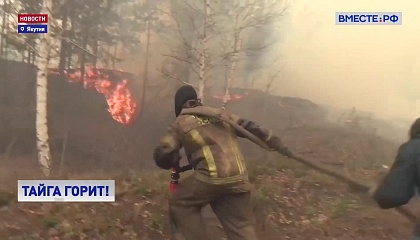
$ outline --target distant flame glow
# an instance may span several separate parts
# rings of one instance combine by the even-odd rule
[[[228,95],[227,98],[228,101],[233,101],[242,99],[245,96],[238,94],[234,94],[232,95]],[[224,99],[225,95],[213,95],[213,98],[217,99],[222,100]]]

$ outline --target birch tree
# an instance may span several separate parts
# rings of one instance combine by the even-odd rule
[[[194,5],[182,0],[182,4],[175,0],[176,4],[172,4],[172,10],[170,14],[175,23],[175,30],[180,39],[180,44],[174,48],[170,54],[163,55],[176,61],[184,63],[188,65],[189,69],[193,74],[193,79],[197,79],[198,84],[192,84],[190,80],[179,79],[175,76],[164,69],[160,71],[167,77],[175,79],[185,84],[196,86],[198,98],[204,101],[206,84],[208,80],[209,72],[211,69],[211,59],[210,54],[211,48],[209,42],[212,29],[215,25],[211,8],[212,0],[202,0],[196,7],[197,3],[196,1]]]
[[[202,36],[200,40],[201,44],[201,51],[199,52],[200,58],[200,63],[199,61],[200,67],[199,75],[198,94],[198,98],[202,101],[204,101],[204,95],[206,76],[208,53],[208,44],[207,46],[208,37],[207,35],[209,26],[210,10],[211,12],[210,4],[210,0],[204,0],[205,9],[204,18],[203,31]]]
[[[176,30],[181,42],[171,54],[164,55],[178,62],[182,62],[188,65],[193,76],[186,81],[166,72],[162,71],[166,76],[191,85],[195,85],[200,99],[205,98],[206,92],[215,86],[224,86],[223,109],[229,100],[229,89],[235,81],[239,71],[241,61],[249,57],[249,53],[265,51],[272,43],[265,41],[261,41],[256,44],[251,44],[249,39],[260,38],[253,35],[253,29],[264,28],[272,30],[272,26],[283,14],[286,8],[283,1],[218,1],[202,0],[202,2],[183,0],[172,0],[177,3],[172,5],[172,10],[171,14],[174,21]],[[197,84],[193,83],[190,79],[195,80]],[[175,72],[182,68],[176,68]],[[173,37],[169,42],[173,42]],[[248,70],[244,68],[240,70]]]
[[[265,5],[257,1],[253,1],[249,3],[227,3],[225,14],[228,16],[227,21],[234,19],[234,23],[231,27],[227,29],[227,35],[224,39],[227,43],[229,49],[224,58],[227,62],[226,67],[227,68],[226,75],[225,94],[223,98],[222,108],[225,108],[230,98],[229,90],[236,77],[238,69],[238,65],[241,59],[245,59],[250,52],[259,52],[267,50],[273,43],[263,41],[258,44],[253,46],[248,44],[248,47],[242,43],[244,38],[256,38],[259,36],[250,36],[250,32],[252,35],[252,29],[271,28],[275,22],[279,20],[284,14],[287,8],[283,1],[275,1],[270,4]]]
[[[38,51],[38,56],[35,61],[35,65],[38,67],[37,77],[36,98],[36,131],[37,145],[38,159],[42,171],[45,176],[50,176],[52,163],[49,141],[47,114],[48,86],[47,72],[51,57],[52,47],[51,49],[52,38],[50,34],[44,34],[39,38]],[[42,12],[48,14],[50,9],[52,8],[52,0],[44,0]],[[52,19],[50,19],[50,24],[51,26]]]

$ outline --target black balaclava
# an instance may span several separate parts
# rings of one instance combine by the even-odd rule
[[[176,117],[178,117],[182,110],[183,106],[187,101],[192,100],[197,100],[197,94],[195,90],[192,86],[186,85],[181,87],[177,90],[177,91],[175,95],[175,113]]]

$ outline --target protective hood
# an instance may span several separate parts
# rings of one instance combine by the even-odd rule
[[[192,86],[186,85],[178,89],[175,95],[175,114],[177,118],[181,112],[184,105],[186,103],[191,100],[197,100],[197,94],[195,90]]]

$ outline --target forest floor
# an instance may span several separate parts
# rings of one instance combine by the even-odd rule
[[[108,240],[131,239],[145,239],[156,240],[170,239],[170,230],[167,219],[167,205],[169,176],[168,172],[156,170],[138,172],[134,171],[117,173],[97,172],[64,177],[76,179],[107,179],[112,178],[116,180],[117,197],[115,203],[16,203],[16,179],[36,179],[38,170],[34,161],[26,159],[0,159],[0,240],[13,239],[20,240],[53,239],[62,240],[71,239]],[[253,192],[253,205],[258,234],[262,240],[293,239],[343,240],[358,239],[368,240],[391,239],[399,240],[410,238],[413,225],[393,210],[380,210],[366,194],[352,192],[347,186],[287,159],[275,154],[267,154],[262,160],[249,160],[248,169],[255,188]],[[397,144],[385,140],[377,136],[365,134],[361,132],[322,126],[324,127],[303,127],[282,132],[283,140],[297,153],[306,157],[327,165],[361,180],[372,182],[377,180],[379,172],[383,171],[382,164],[390,165],[397,150]],[[205,209],[203,214],[213,239],[225,239],[219,223],[209,209]]]

